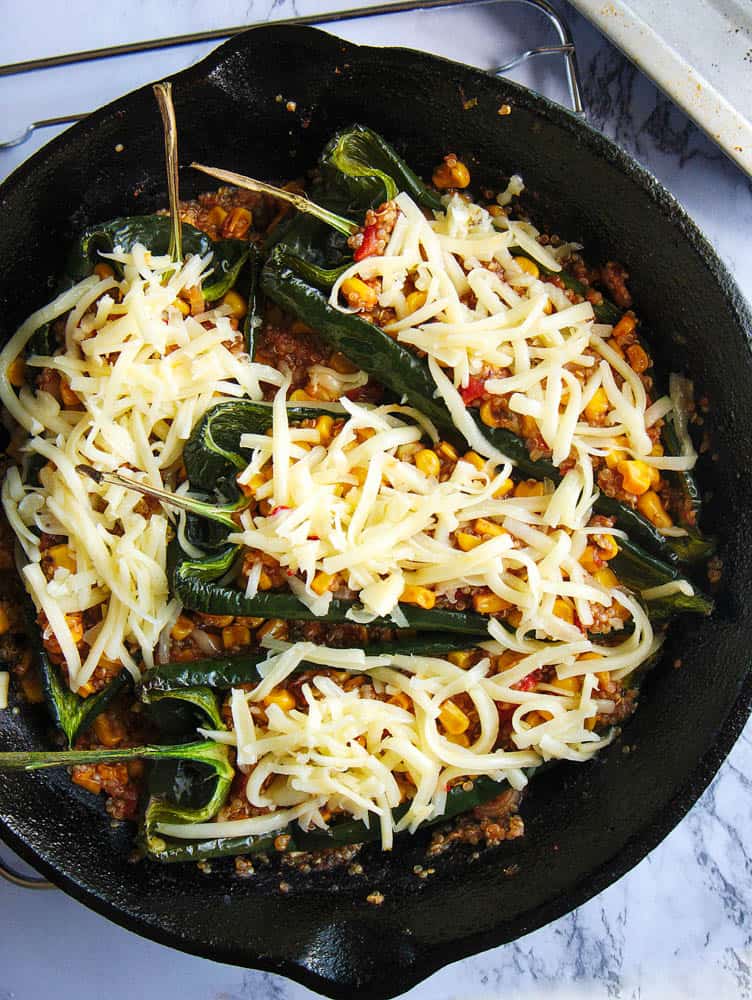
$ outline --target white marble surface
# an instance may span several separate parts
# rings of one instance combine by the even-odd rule
[[[413,1000],[623,1000],[721,1000],[752,997],[752,725],[748,727],[708,791],[678,828],[637,869],[574,913],[517,942],[448,967],[407,994]],[[28,893],[0,881],[0,1000],[133,1000],[301,1000],[314,994],[279,977],[221,966],[164,949],[118,929],[58,892]],[[579,50],[589,119],[644,163],[668,186],[708,235],[752,300],[752,255],[749,251],[752,222],[752,184],[582,18],[560,3],[572,25]],[[355,5],[356,0],[216,0],[210,5],[191,0],[157,4],[135,0],[126,9],[74,0],[38,0],[30,16],[5,16],[0,37],[0,62],[189,30]],[[543,36],[540,15],[511,5],[395,17],[339,26],[336,31],[354,40],[415,45],[487,68]],[[123,92],[197,59],[209,46],[0,81],[1,133],[9,135],[33,118],[89,109]],[[558,61],[548,60],[518,72],[515,78],[557,99],[566,100],[564,78]],[[0,175],[4,175],[50,136],[43,134],[13,152],[0,153]]]

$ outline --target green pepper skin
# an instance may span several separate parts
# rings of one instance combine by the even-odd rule
[[[435,191],[427,187],[385,139],[366,126],[355,124],[335,134],[325,147],[319,161],[322,181],[321,192],[317,191],[317,197],[323,196],[325,207],[333,208],[331,202],[336,199],[339,209],[362,217],[366,209],[392,199],[401,191],[405,191],[422,207],[440,212],[443,208],[440,197]]]
[[[257,666],[270,654],[266,649],[257,652],[228,657],[208,658],[185,662],[173,662],[160,665],[146,672],[141,683],[141,690],[151,701],[159,692],[175,692],[185,688],[191,689],[205,686],[212,689],[225,690],[244,684],[257,684],[261,679]],[[364,648],[368,656],[391,655],[444,656],[449,652],[470,649],[488,639],[488,634],[480,633],[456,638],[450,635],[426,636],[420,635],[395,641],[371,643]],[[316,665],[303,661],[295,671],[299,673],[310,669],[321,670],[321,665]]]
[[[210,563],[185,559],[178,563],[172,574],[172,591],[188,609],[209,613],[247,617],[276,618],[286,620],[328,622],[348,622],[347,613],[352,607],[359,607],[357,602],[333,600],[326,615],[315,615],[290,592],[264,591],[249,599],[241,590],[206,579],[217,570],[217,560],[213,559]],[[407,622],[405,628],[476,635],[486,630],[488,620],[485,616],[469,612],[438,609],[425,610],[416,606],[401,604],[400,608]],[[369,624],[393,628],[397,627],[390,618],[377,618]],[[225,565],[230,568],[239,550],[231,550],[232,558]],[[229,556],[226,549],[223,557]]]
[[[310,325],[328,344],[344,354],[353,363],[373,376],[426,415],[440,428],[456,437],[457,433],[450,416],[443,403],[434,398],[436,388],[426,364],[411,351],[399,344],[379,328],[354,314],[344,313],[330,306],[326,297],[298,274],[298,259],[285,246],[278,246],[269,256],[262,271],[261,285],[265,294],[285,310]]]
[[[63,732],[68,748],[72,747],[76,738],[90,727],[98,715],[102,713],[118,695],[128,688],[131,682],[130,674],[124,668],[103,690],[84,699],[72,691],[63,681],[57,668],[51,663],[44,652],[40,652],[38,656],[43,687],[48,707],[56,726]]]
[[[296,824],[268,834],[242,837],[209,839],[201,841],[186,841],[158,836],[159,843],[155,846],[153,837],[145,842],[148,854],[155,860],[165,863],[208,860],[213,858],[264,853],[286,853],[315,851],[379,840],[380,830],[378,821],[375,816],[368,827],[363,821],[345,821],[334,825],[327,831],[304,831]],[[508,788],[507,781],[496,782],[482,775],[472,780],[472,788],[466,789],[463,784],[454,786],[448,793],[445,811],[440,816],[420,825],[419,829],[428,828],[491,800]],[[153,830],[157,822],[166,822],[161,816],[157,819],[147,811],[147,826]],[[394,819],[400,819],[408,807],[403,805],[393,811]]]
[[[91,273],[101,253],[111,253],[116,247],[127,252],[137,243],[144,245],[155,255],[167,254],[170,242],[171,224],[168,216],[150,215],[118,218],[86,228],[69,253],[66,274],[76,283]],[[244,241],[229,239],[215,242],[206,234],[185,222],[182,226],[184,254],[213,254],[213,272],[201,288],[207,302],[212,302],[222,297],[233,286],[242,267],[250,255],[250,245]]]
[[[679,569],[656,558],[629,540],[618,538],[619,553],[608,563],[622,584],[637,593],[675,581],[685,579]],[[691,597],[677,592],[664,598],[654,598],[645,603],[652,623],[664,621],[678,614],[686,612],[707,615],[712,612],[714,605],[712,599],[695,589],[695,593]]]
[[[171,687],[148,685],[143,682],[140,685],[140,696],[143,703],[149,705],[159,704],[168,701],[175,701],[187,704],[204,714],[212,729],[223,730],[227,728],[222,718],[218,698],[212,689],[215,686],[209,678],[209,676],[192,684],[175,685]]]
[[[248,433],[264,434],[273,424],[272,404],[239,399],[216,404],[201,419],[195,427],[184,449],[183,459],[191,486],[209,493],[219,490],[230,496],[238,495],[234,477],[248,465],[251,452],[240,448],[240,435]],[[307,419],[315,419],[325,413],[341,417],[345,411],[334,403],[331,407],[287,406],[289,422],[298,423]]]

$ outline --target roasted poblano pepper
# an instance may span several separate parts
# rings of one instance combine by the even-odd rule
[[[448,434],[457,434],[442,403],[435,399],[435,386],[426,365],[376,326],[332,307],[320,290],[328,290],[349,261],[329,260],[325,266],[312,246],[320,239],[320,228],[298,227],[298,220],[291,221],[288,235],[281,235],[263,270],[262,284],[264,292],[287,311],[308,324],[329,343],[396,393],[403,394]],[[314,189],[315,197],[330,210],[360,213],[371,204],[405,189],[426,208],[441,209],[440,198],[422,183],[390,146],[372,130],[355,126],[335,136],[326,147],[320,161],[321,180]],[[692,525],[687,538],[667,538],[641,513],[602,494],[596,504],[599,512],[616,518],[617,526],[644,545],[671,560],[693,562],[707,557],[713,548]],[[526,477],[560,479],[558,471],[546,460],[531,461],[523,441],[510,431],[486,427],[472,409],[472,417],[486,439],[514,462]],[[598,321],[615,324],[623,314],[614,303],[604,300],[593,306]],[[565,287],[584,295],[588,290],[573,276],[563,270],[558,275]],[[693,502],[699,499],[691,472],[681,479]]]
[[[277,618],[291,620],[347,621],[346,614],[353,606],[352,602],[332,601],[327,615],[317,617],[290,592],[264,591],[249,599],[240,589],[218,582],[231,573],[240,555],[240,548],[226,545],[202,559],[178,558],[172,572],[172,589],[188,608],[208,613]],[[272,424],[272,407],[268,404],[249,401],[233,401],[216,405],[200,421],[186,447],[184,457],[190,483],[209,493],[215,487],[224,496],[233,495],[235,475],[247,464],[250,455],[241,453],[240,440],[243,433],[264,433]],[[401,605],[410,628],[473,633],[483,633],[486,623],[484,616],[469,612],[435,608],[428,611],[408,605]],[[632,566],[644,566],[644,583],[640,584],[637,573],[633,589],[640,590],[681,578],[679,571],[655,558],[632,541],[624,541],[632,555]],[[677,594],[661,600],[669,603],[674,600],[677,611],[686,610],[709,611],[709,602],[702,596],[689,600]],[[218,520],[234,514],[240,501],[236,499],[213,509],[205,502],[197,511],[203,519],[214,516]],[[293,422],[320,415],[322,409],[288,406],[288,418]],[[191,535],[200,545],[201,533],[195,526]],[[373,624],[393,625],[390,621],[379,621]],[[222,538],[213,535],[214,547]],[[634,583],[624,580],[625,585],[632,587]],[[663,575],[657,580],[658,567]],[[648,602],[648,610],[652,614],[652,604]]]
[[[272,252],[262,270],[262,288],[266,295],[291,314],[303,320],[333,347],[428,416],[447,437],[456,440],[458,432],[443,402],[435,398],[435,383],[425,362],[378,327],[354,314],[344,313],[330,305],[326,296],[301,275],[311,268],[281,245]],[[616,525],[641,544],[672,560],[678,560],[686,550],[681,539],[667,538],[646,518],[636,510],[602,493],[594,505],[598,512],[615,519]],[[507,429],[486,427],[476,409],[469,409],[470,414],[486,440],[512,461],[523,475],[540,480],[549,479],[556,483],[562,479],[558,470],[549,460],[532,460],[522,439]]]
[[[188,689],[197,689],[205,686],[220,690],[227,690],[235,686],[258,683],[262,679],[257,667],[270,655],[268,649],[235,656],[211,658],[182,662],[173,662],[160,665],[146,672],[141,683],[142,698],[153,700],[156,693],[173,693]],[[470,649],[479,643],[488,640],[488,633],[482,631],[475,635],[452,636],[448,635],[427,636],[423,634],[393,641],[368,643],[363,649],[368,656],[391,655],[442,656],[450,652]],[[321,664],[315,665],[304,661],[295,669],[297,673],[309,670],[322,670]]]
[[[359,820],[336,822],[326,830],[302,830],[296,823],[268,834],[239,837],[187,840],[164,836],[156,832],[157,824],[168,822],[187,822],[181,818],[167,818],[164,811],[151,802],[146,812],[143,841],[149,856],[161,862],[199,861],[223,857],[264,853],[316,851],[377,840],[380,836],[380,826],[375,816],[368,825]],[[509,787],[505,781],[496,782],[489,778],[482,776],[455,786],[448,792],[445,810],[438,817],[421,824],[420,830],[448,820],[495,798]],[[403,804],[392,812],[396,822],[404,814],[408,806]]]
[[[111,703],[120,694],[129,687],[132,678],[124,668],[102,691],[84,698],[72,691],[61,677],[58,669],[49,660],[45,653],[40,653],[39,660],[43,687],[48,707],[54,723],[63,732],[68,746],[72,747],[76,737],[86,731],[94,721]]]

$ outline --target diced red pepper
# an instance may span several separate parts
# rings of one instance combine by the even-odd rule
[[[485,384],[483,380],[475,377],[470,377],[468,385],[460,390],[460,394],[466,407],[484,397],[485,393]]]
[[[537,669],[524,677],[519,681],[510,686],[516,690],[527,691],[534,689],[541,678],[541,670]]]
[[[279,513],[283,511],[287,511],[291,509],[289,506],[282,505],[278,505],[271,510],[269,516],[274,516]]]
[[[363,238],[361,244],[355,251],[353,255],[354,262],[358,262],[377,253],[378,248],[377,225],[366,226],[363,232]]]

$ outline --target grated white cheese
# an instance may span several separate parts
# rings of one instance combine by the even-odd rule
[[[9,685],[10,675],[8,671],[0,671],[0,710],[4,710],[8,708]]]
[[[38,609],[43,611],[64,655],[73,690],[87,683],[103,656],[120,661],[137,676],[140,662],[150,667],[160,635],[174,616],[175,606],[169,600],[166,567],[167,542],[172,529],[163,510],[144,517],[137,494],[116,486],[97,485],[75,471],[80,462],[106,472],[128,466],[129,475],[155,486],[171,485],[192,426],[215,401],[240,396],[262,399],[260,380],[281,385],[282,375],[228,349],[238,338],[222,305],[197,317],[185,317],[175,304],[181,290],[200,284],[211,267],[211,255],[188,257],[179,269],[168,257],[154,257],[138,244],[131,253],[117,252],[108,256],[123,267],[124,279],[90,277],[27,319],[0,355],[0,399],[11,414],[30,434],[24,451],[47,460],[39,476],[41,486],[24,485],[17,470],[11,470],[3,484],[1,502],[29,561],[22,575]],[[51,394],[24,387],[17,396],[7,378],[8,369],[39,325],[67,313],[64,351],[52,356],[27,358],[29,368],[50,369],[65,377],[80,403],[63,408]],[[65,535],[76,565],[73,571],[59,566],[49,581],[42,571],[38,532]],[[81,657],[66,619],[101,603],[104,623]]]
[[[343,811],[367,823],[378,822],[383,850],[391,849],[394,835],[440,815],[445,807],[449,783],[484,775],[522,789],[528,780],[526,770],[550,759],[587,760],[609,742],[612,734],[600,735],[589,728],[596,715],[612,713],[615,703],[597,695],[592,653],[599,654],[598,671],[617,667],[622,676],[639,666],[654,642],[648,619],[638,611],[634,633],[612,648],[598,647],[581,635],[574,642],[554,644],[516,637],[495,624],[492,630],[497,639],[487,643],[489,654],[500,655],[513,648],[517,655],[513,666],[494,670],[488,657],[467,670],[439,657],[392,655],[368,658],[362,651],[273,642],[274,650],[260,669],[265,679],[252,691],[234,689],[230,697],[234,727],[230,733],[202,730],[203,736],[238,747],[238,762],[248,774],[246,793],[250,806],[272,810],[262,816],[200,825],[160,825],[159,832],[177,837],[238,836],[277,831],[295,819],[303,828],[327,826],[326,813]],[[255,721],[249,706],[264,701],[275,686],[283,684],[298,665],[315,651],[319,663],[367,671],[372,686],[383,698],[361,697],[361,689],[345,690],[329,676],[318,675],[301,687],[306,707],[284,710],[271,700],[265,701],[265,721]],[[447,737],[439,723],[443,705],[461,694],[471,699],[479,724],[472,742],[465,746]],[[499,735],[498,702],[510,705],[513,749],[494,749]],[[406,774],[415,789],[406,812],[396,821],[392,813],[403,797],[394,772]],[[543,667],[556,667],[555,680],[524,689],[514,686]],[[582,678],[579,692],[560,685],[558,681],[577,676]]]
[[[341,310],[340,291],[343,282],[354,276],[381,281],[380,307],[394,309],[397,317],[383,328],[400,342],[425,352],[438,391],[459,430],[477,452],[500,460],[468,413],[460,392],[474,379],[482,380],[486,393],[507,398],[511,411],[524,417],[524,437],[539,436],[557,466],[576,454],[580,463],[591,466],[595,458],[615,449],[666,471],[690,468],[695,458],[681,419],[674,417],[684,450],[680,458],[650,457],[653,443],[645,430],[677,408],[680,383],[674,379],[671,399],[663,397],[650,404],[640,378],[620,353],[608,343],[613,328],[595,322],[590,302],[572,304],[562,290],[525,271],[512,254],[521,251],[551,272],[561,271],[562,248],[554,250],[538,242],[539,233],[530,223],[511,220],[502,215],[492,218],[486,210],[456,194],[443,198],[445,210],[428,219],[404,191],[395,200],[400,214],[384,255],[368,257],[348,268],[332,289],[330,303]],[[522,187],[520,178],[514,178],[498,202],[505,205]],[[425,301],[410,312],[407,292],[412,289],[425,293]]]
[[[353,609],[353,621],[400,616],[399,603],[407,587],[429,587],[440,596],[465,588],[487,588],[520,613],[520,628],[565,641],[579,630],[557,615],[556,600],[571,599],[583,625],[593,622],[593,606],[616,609],[614,594],[596,583],[579,562],[592,531],[588,526],[596,494],[591,479],[578,467],[568,471],[555,491],[550,483],[539,497],[496,496],[508,481],[510,466],[486,462],[480,469],[461,459],[443,482],[423,472],[399,450],[407,446],[411,454],[422,445],[422,428],[406,421],[409,409],[386,406],[369,409],[347,400],[348,417],[331,441],[321,445],[317,431],[307,442],[309,451],[295,447],[302,430],[289,427],[283,406],[277,419],[283,389],[275,399],[272,435],[243,435],[242,446],[254,448],[248,467],[238,478],[247,483],[252,473],[262,478],[254,497],[273,505],[266,515],[256,507],[242,512],[239,529],[229,540],[259,554],[256,561],[246,558],[249,589],[257,587],[262,553],[275,559],[287,573],[290,588],[317,617],[326,613],[335,590],[344,587],[358,598],[363,610]],[[311,586],[319,573],[339,578],[320,594]],[[457,532],[474,535],[479,542],[464,552],[454,537]],[[474,534],[479,518],[493,525],[490,535]]]

